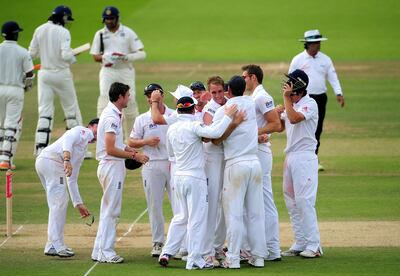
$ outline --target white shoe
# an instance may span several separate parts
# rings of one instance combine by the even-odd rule
[[[173,258],[178,260],[182,260],[183,257],[188,255],[188,252],[184,250],[179,250],[179,252],[173,256]]]
[[[199,270],[206,269],[212,269],[214,268],[213,264],[206,262],[204,266],[203,267],[199,267],[197,264],[193,264],[192,268],[190,269],[187,270],[196,270],[201,269]]]
[[[203,259],[207,262],[205,263],[212,264],[213,267],[218,267],[220,266],[220,262],[217,260],[215,256],[208,256]]]
[[[72,250],[71,248],[66,248],[57,252],[54,247],[52,247],[46,252],[44,252],[45,255],[50,256],[57,256],[62,258],[66,258],[74,256],[75,254]]]
[[[226,256],[225,251],[222,249],[218,250],[216,250],[215,257],[217,260],[224,260]]]
[[[153,245],[153,247],[151,253],[152,257],[159,257],[162,251],[163,243],[157,242],[156,241]]]
[[[236,269],[240,269],[240,261],[239,263],[235,263],[235,264],[229,262],[228,260],[224,260],[221,264],[222,269],[223,268]]]
[[[159,259],[159,264],[164,267],[167,267],[169,262],[169,260],[171,256],[172,255],[166,254],[164,254],[160,256]]]
[[[318,250],[315,252],[311,250],[307,249],[303,251],[299,254],[299,255],[306,258],[313,258],[322,256],[322,253],[321,255],[320,250]]]
[[[282,255],[280,256],[289,257],[299,256],[302,251],[290,249],[286,251],[284,251],[280,254]]]
[[[264,259],[260,257],[254,256],[253,256],[248,259],[248,264],[252,265],[251,266],[259,268],[264,267]]]
[[[249,258],[253,257],[252,256],[249,251],[242,249],[244,250],[240,250],[240,262],[245,262],[249,260]]]
[[[84,159],[93,159],[93,155],[92,152],[88,151],[86,151],[85,154]]]
[[[98,260],[97,261],[101,263],[111,263],[116,264],[124,262],[124,258],[118,255],[116,255],[110,258],[106,258]]]
[[[184,255],[186,256],[182,256],[181,260],[186,262],[188,258],[188,255]]]

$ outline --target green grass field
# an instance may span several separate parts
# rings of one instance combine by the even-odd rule
[[[400,148],[398,144],[400,136],[400,116],[398,105],[400,98],[400,41],[397,29],[399,22],[399,1],[326,1],[322,2],[289,0],[284,2],[255,0],[250,2],[221,0],[187,1],[155,1],[113,1],[112,4],[120,8],[123,22],[133,28],[143,40],[148,57],[145,61],[137,63],[137,99],[142,113],[148,108],[142,95],[143,87],[150,82],[159,82],[167,90],[174,90],[178,83],[188,84],[195,80],[205,81],[209,75],[218,74],[227,79],[234,74],[241,74],[240,66],[249,62],[261,64],[265,71],[265,85],[277,103],[281,103],[280,82],[291,58],[303,49],[298,40],[306,29],[317,28],[330,39],[321,48],[334,60],[345,94],[346,106],[341,110],[329,91],[328,111],[320,151],[320,158],[327,170],[320,174],[317,207],[319,222],[400,222]],[[37,117],[37,92],[35,87],[25,98],[23,133],[16,158],[17,170],[14,177],[14,228],[25,225],[17,234],[0,247],[0,275],[50,275],[59,274],[84,275],[93,265],[90,254],[97,226],[85,227],[72,207],[68,210],[66,240],[75,243],[76,257],[66,260],[43,256],[43,247],[46,239],[47,207],[44,192],[34,169],[33,140]],[[296,274],[379,274],[392,275],[398,273],[400,260],[400,230],[388,228],[362,232],[366,246],[356,247],[342,245],[324,247],[325,256],[317,260],[285,259],[280,263],[267,264],[263,270],[253,270],[244,265],[240,271],[215,270],[201,273],[224,275],[229,274],[245,275],[266,273],[287,275]],[[140,235],[134,231],[116,244],[117,251],[126,258],[126,263],[119,265],[98,265],[91,271],[90,275],[178,275],[187,274],[183,262],[174,261],[170,269],[162,269],[149,255],[150,245],[138,246]],[[0,22],[13,19],[19,22],[24,29],[19,43],[27,48],[34,29],[47,18],[58,2],[33,0],[7,3],[0,15]],[[80,106],[85,121],[89,121],[95,114],[98,91],[98,65],[93,63],[88,53],[78,56],[78,63],[72,66]],[[72,7],[75,21],[71,29],[73,47],[92,40],[95,31],[101,27],[101,11],[108,1],[75,1],[63,1]],[[120,237],[146,207],[139,171],[128,173],[125,185],[122,212],[118,232]],[[96,177],[97,161],[84,161],[79,180],[81,194],[87,206],[98,219],[101,190]],[[281,185],[282,175],[283,150],[286,140],[285,134],[275,134],[272,139],[274,156],[273,179],[275,199],[282,224],[288,222],[288,216],[284,205]],[[394,244],[369,245],[374,231],[386,231],[393,238]],[[4,172],[0,179],[0,230],[3,235],[5,224]],[[60,106],[57,101],[54,140],[65,128]],[[172,216],[167,200],[164,205],[168,221]],[[148,223],[146,214],[138,223]],[[75,226],[81,233],[70,234]],[[352,235],[361,229],[354,228],[348,235]],[[329,243],[331,237],[326,237],[321,243]],[[34,232],[27,231],[36,225],[38,230]],[[167,100],[170,104],[173,98],[168,96]]]

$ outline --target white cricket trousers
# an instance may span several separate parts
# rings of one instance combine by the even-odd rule
[[[295,241],[290,249],[301,251],[308,249],[316,252],[320,247],[320,237],[315,206],[318,184],[318,160],[315,152],[295,152],[287,154],[284,162],[283,189],[285,202],[290,218],[295,237]]]
[[[170,199],[171,199],[171,189],[169,183],[170,183],[169,160],[154,160],[149,162],[142,166],[142,177],[144,190],[146,197],[149,218],[151,227],[152,237],[152,242],[155,243],[155,242],[164,243],[164,224],[165,222],[163,212],[163,204],[164,194],[166,190]]]
[[[208,202],[208,209],[207,226],[204,243],[203,256],[215,256],[214,242],[216,238],[217,222],[217,218],[219,206],[220,202],[221,203],[220,199],[223,181],[223,173],[225,164],[224,157],[224,153],[207,153],[205,156],[205,170],[207,178]],[[223,239],[225,239],[225,232],[223,236]]]
[[[58,252],[68,247],[64,243],[64,228],[66,220],[67,209],[69,200],[67,189],[67,181],[63,167],[63,163],[61,159],[57,161],[39,156],[36,160],[35,165],[36,170],[42,184],[46,193],[47,201],[49,210],[48,223],[48,240],[45,246],[44,252],[48,252],[52,246]]]
[[[175,198],[177,207],[174,216],[171,221],[165,246],[163,247],[162,254],[176,255],[187,233],[188,257],[186,265],[186,269],[192,269],[194,264],[200,267],[204,266],[205,262],[202,256],[202,252],[205,233],[207,225],[207,214],[208,210],[206,178],[204,172],[193,172],[193,176],[185,175],[181,175],[177,171],[174,177],[174,188]]]
[[[82,125],[82,118],[73,82],[73,77],[69,67],[61,70],[49,70],[41,69],[38,73],[38,117],[39,115],[37,130],[47,128],[51,131],[53,126],[55,105],[54,107],[54,98],[56,95],[60,98],[60,102],[63,109],[67,127],[70,129],[78,125]],[[36,132],[35,144],[41,143],[46,144],[46,133],[44,137],[41,132]],[[47,144],[50,142],[50,134],[49,132]]]
[[[22,127],[22,120],[21,115],[24,103],[24,90],[20,87],[12,86],[0,85],[0,161],[10,161],[15,154],[20,134]]]
[[[243,223],[244,209],[247,214],[247,229],[250,251],[253,256],[265,257],[266,253],[265,229],[263,201],[263,197],[262,176],[260,163],[256,155],[251,155],[247,157],[243,157],[239,160],[228,160],[225,167],[223,189],[223,205],[227,229],[227,243],[228,249],[227,256],[227,260],[231,267],[240,267],[240,251],[242,243],[243,233]]]
[[[258,150],[258,156],[262,170],[263,192],[264,203],[265,223],[265,234],[268,257],[266,258],[271,259],[280,258],[280,248],[279,225],[279,218],[277,209],[274,201],[273,194],[271,177],[272,165],[273,160],[272,157],[272,153],[269,148],[269,152]]]
[[[97,175],[103,190],[103,196],[101,200],[99,225],[92,253],[92,259],[98,260],[109,259],[118,254],[114,250],[117,223],[120,215],[122,202],[122,194],[126,172],[124,160],[101,160],[97,170]]]
[[[138,114],[138,109],[136,100],[135,79],[135,69],[133,68],[116,69],[103,66],[100,71],[99,76],[100,94],[98,99],[97,108],[97,116],[99,117],[104,109],[107,105],[109,101],[109,92],[111,85],[115,82],[119,82],[125,84],[129,86],[131,95],[127,107],[123,109],[123,125],[124,135],[125,139],[128,139],[133,126],[134,121]]]

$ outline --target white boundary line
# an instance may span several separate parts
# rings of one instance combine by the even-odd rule
[[[20,225],[16,231],[15,232],[14,231],[12,235],[14,235],[18,233],[23,227],[23,225]],[[0,244],[0,248],[12,237],[11,235],[10,237],[8,237]]]
[[[120,237],[115,241],[118,242],[124,237],[128,235],[133,229],[133,228],[138,221],[145,215],[148,210],[148,208],[146,208],[131,224],[128,228],[128,230]],[[85,276],[89,275],[92,270],[96,267],[99,262],[97,262],[83,275]]]

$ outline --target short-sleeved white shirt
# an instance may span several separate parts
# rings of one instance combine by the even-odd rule
[[[95,55],[100,54],[100,35],[102,32],[103,36],[104,54],[120,53],[126,55],[137,51],[144,48],[144,46],[142,42],[134,31],[128,27],[123,25],[120,23],[118,30],[114,33],[110,31],[105,27],[98,31],[95,34],[90,52],[90,54]],[[117,69],[132,68],[132,62],[120,62],[114,64],[111,68]]]
[[[216,112],[222,105],[221,105],[213,100],[215,99],[211,99],[205,106],[203,109],[204,114],[208,113],[210,116],[214,117],[214,116]],[[219,153],[222,154],[223,152],[223,147],[222,143],[219,145],[215,145],[211,142],[206,142],[208,143],[204,143],[204,151],[209,154]]]
[[[238,96],[230,99],[226,102],[225,106],[230,106],[236,103],[238,110],[246,112],[246,120],[241,123],[231,134],[227,139],[223,141],[225,160],[228,161],[235,158],[239,159],[244,156],[252,155],[256,155],[258,151],[258,129],[257,125],[256,116],[255,105],[253,99],[249,96]],[[222,107],[217,110],[217,111],[214,117],[214,122],[218,122],[224,114],[224,108]]]
[[[314,99],[313,99],[308,95],[306,95],[298,102],[293,105],[295,111],[299,112],[303,114],[306,119],[296,124],[291,124],[286,115],[286,112],[282,113],[282,118],[285,119],[285,125],[287,137],[287,145],[285,149],[286,153],[294,152],[315,151],[317,145],[317,141],[315,138],[315,132],[317,127],[318,119],[318,107]]]
[[[6,40],[0,44],[0,85],[17,86],[23,88],[24,84],[23,80],[26,73],[33,70],[33,65],[32,60],[27,50],[22,47],[18,45],[16,41]]]
[[[253,99],[255,103],[256,113],[257,124],[258,128],[261,128],[265,126],[267,122],[266,121],[264,117],[264,113],[265,114],[273,110],[274,110],[275,107],[273,99],[264,88],[260,83],[253,92],[251,96]],[[267,147],[270,146],[270,142],[266,142],[268,143],[259,143],[259,150],[263,151],[267,151]]]
[[[159,125],[154,123],[151,117],[151,109],[149,111],[138,116],[135,120],[133,128],[130,135],[130,138],[137,139],[143,139],[152,136],[160,137],[160,141],[156,147],[147,145],[143,146],[143,151],[152,161],[157,160],[167,160],[168,156],[166,146],[166,135],[169,125]],[[175,111],[165,106],[165,111],[164,115],[169,116]]]
[[[326,82],[327,78],[330,83],[332,87],[335,94],[343,94],[340,83],[337,76],[332,60],[328,56],[321,52],[318,52],[315,57],[309,55],[305,49],[304,51],[294,57],[290,65],[288,72],[290,73],[297,69],[301,69],[308,75],[309,79],[309,83],[307,88],[308,94],[313,94],[317,95],[325,93],[327,91]]]
[[[60,25],[54,23],[49,20],[47,23],[43,24],[36,29],[29,47],[29,52],[32,58],[40,58],[42,69],[59,70],[69,68],[69,65],[77,61],[73,54],[71,47],[71,36],[69,30]]]
[[[123,142],[122,119],[122,114],[115,105],[110,101],[101,114],[99,121],[97,135],[96,158],[98,161],[107,160],[123,160],[123,158],[112,156],[107,154],[106,150],[105,141],[105,137],[106,133],[114,133],[116,136],[115,143],[115,147],[119,149],[124,150],[126,146]]]

